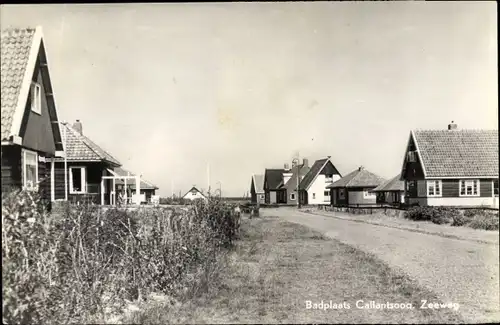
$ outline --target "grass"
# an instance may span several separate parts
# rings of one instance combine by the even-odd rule
[[[151,305],[131,314],[127,322],[151,324],[169,323],[432,323],[462,322],[460,316],[451,309],[432,310],[420,309],[421,300],[439,301],[434,294],[418,286],[406,276],[395,271],[373,256],[326,237],[303,226],[282,221],[278,218],[266,217],[242,221],[242,237],[228,258],[226,273],[217,289],[183,304],[171,305]],[[411,302],[415,308],[410,310],[390,309],[357,309],[356,300],[399,303]],[[314,310],[305,308],[307,299],[315,303],[322,300],[349,304],[351,309]]]

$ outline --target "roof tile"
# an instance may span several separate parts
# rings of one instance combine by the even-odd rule
[[[386,181],[381,177],[375,174],[374,174],[363,168],[358,168],[352,172],[326,187],[329,188],[338,188],[345,187],[349,188],[356,187],[374,187],[378,186]]]
[[[25,29],[6,29],[1,31],[1,52],[0,54],[1,62],[1,136],[3,140],[9,137],[13,118],[17,104],[20,90],[26,70],[30,52],[31,46],[35,32],[35,28],[27,28]]]
[[[417,130],[413,132],[420,156],[424,165],[427,177],[444,177],[499,176],[498,135],[498,130]]]

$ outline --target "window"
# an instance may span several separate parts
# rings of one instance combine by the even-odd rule
[[[40,84],[36,83],[32,83],[31,90],[31,110],[36,113],[41,115],[41,88]]]
[[[315,199],[316,197],[315,198],[315,193],[312,193],[312,198]]]
[[[332,174],[328,174],[326,175],[325,176],[325,182],[329,183],[333,182],[333,176]]]
[[[339,189],[339,198],[341,199],[345,199],[345,194],[344,189],[340,188],[342,189]]]
[[[86,193],[86,172],[85,167],[70,167],[70,193],[73,194],[77,194]]]
[[[295,193],[291,193],[290,196],[290,200],[296,200],[296,196]]]
[[[363,193],[363,197],[366,199],[372,199],[376,198],[376,194],[372,192],[367,191],[369,190],[364,190]]]
[[[416,162],[416,152],[414,151],[409,151],[407,154],[407,161],[410,162]]]
[[[324,191],[324,196],[328,196],[329,198],[330,194],[329,190],[325,190],[327,191]]]
[[[427,181],[427,196],[432,197],[439,197],[441,196],[441,192],[442,186],[441,180],[430,180],[432,181]]]
[[[36,152],[25,150],[23,150],[23,188],[30,190],[36,190],[38,183],[38,156]]]
[[[460,181],[460,185],[459,192],[460,196],[479,196],[479,180],[462,180]]]
[[[492,183],[493,189],[493,196],[497,196],[498,198],[499,194],[499,181],[497,178],[495,181],[494,179]]]

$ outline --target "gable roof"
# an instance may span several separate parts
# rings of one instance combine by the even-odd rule
[[[292,168],[293,172],[291,177],[290,178],[284,186],[288,188],[288,187],[293,185],[294,186],[296,187],[297,177],[297,168]],[[311,168],[302,164],[299,169],[299,184],[300,186],[300,181],[308,174]]]
[[[308,172],[304,177],[300,183],[299,188],[301,190],[309,190],[310,187],[319,174],[328,163],[330,163],[333,165],[328,157],[324,159],[316,160]]]
[[[43,78],[43,84],[46,94],[50,120],[55,123],[52,127],[56,148],[61,147],[60,140],[60,131],[57,123],[58,119],[53,96],[47,96],[48,93],[53,93],[47,66],[47,60],[43,44],[43,36],[41,27],[34,28],[10,28],[1,30],[1,126],[1,140],[9,140],[10,136],[19,136],[29,94],[33,75],[35,70],[38,59],[40,56],[40,65]]]
[[[107,152],[92,141],[87,137],[81,134],[67,123],[60,123],[63,132],[62,133],[63,143],[66,143],[65,153],[67,160],[78,161],[102,161],[117,167],[121,166],[121,163]]]
[[[377,187],[372,190],[374,192],[378,192],[397,191],[404,191],[404,181],[400,181],[401,175],[402,174],[398,174],[398,175],[389,180],[382,183]]]
[[[189,193],[193,191],[193,190],[197,192],[204,198],[206,198],[204,194],[194,186],[191,189],[185,193],[182,197],[184,197]]]
[[[264,193],[264,175],[257,174],[253,174],[252,177],[256,193]]]
[[[327,188],[340,188],[347,187],[345,188],[360,187],[376,187],[383,183],[385,180],[381,177],[363,168],[358,168],[335,182],[327,186]]]
[[[283,169],[265,169],[265,174],[264,181],[268,181],[267,182],[269,189],[274,190],[278,189],[281,184],[282,186],[281,182],[283,181],[283,173],[286,171]]]
[[[499,177],[498,130],[463,130],[419,130],[411,131],[410,136],[414,141],[422,167],[425,178],[456,177]],[[406,161],[406,156],[405,157],[402,172],[403,175]]]
[[[159,189],[157,186],[141,178],[140,179],[140,188],[143,189],[152,189],[154,190]],[[127,170],[124,169],[120,167],[117,167],[112,171],[121,176],[136,176],[136,175]],[[136,183],[134,180],[131,179],[126,181],[128,186],[129,184],[131,189],[136,189]],[[125,184],[124,180],[120,179],[118,179],[114,181],[116,184],[123,185]]]

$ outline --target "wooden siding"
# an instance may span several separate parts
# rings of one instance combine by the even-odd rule
[[[407,153],[410,151],[415,151],[416,147],[414,143],[413,138],[411,138],[410,141],[408,149],[405,153],[405,168],[404,172],[403,177],[406,180],[420,180],[424,179],[424,175],[420,160],[417,153],[416,157],[416,162],[408,162],[406,161]]]
[[[332,161],[328,161],[328,162],[323,168],[320,172],[319,174],[324,175],[340,175],[340,173],[338,171],[331,162]]]
[[[1,181],[2,191],[7,191],[13,188],[22,188],[21,168],[21,147],[14,145],[10,145],[6,146],[1,146]]]
[[[38,82],[41,86],[41,115],[31,111],[31,92],[29,95],[26,104],[23,120],[21,126],[20,135],[23,139],[23,146],[27,148],[46,153],[47,155],[54,156],[56,148],[53,133],[51,120],[49,114],[46,94],[46,90],[43,83],[42,75],[39,68],[39,63],[37,63],[33,77],[33,82]]]
[[[460,188],[459,190],[460,179],[441,179],[442,185],[442,198],[453,198],[460,197]],[[407,192],[407,197],[412,198],[423,197],[427,197],[427,188],[426,181],[422,180],[417,181],[418,185],[417,187],[410,187],[410,188]],[[480,179],[480,197],[492,197],[492,179]],[[421,193],[418,192],[417,188],[420,185]]]
[[[90,201],[100,205],[100,196],[101,190],[100,188],[103,172],[107,167],[105,164],[97,162],[68,162],[67,165],[68,171],[67,175],[68,193],[68,200],[71,202],[77,202]],[[87,186],[90,186],[96,189],[95,193],[79,194],[72,194],[69,192],[70,178],[70,167],[86,167]],[[65,183],[64,162],[56,162],[54,168],[55,180],[54,178],[55,196],[55,200],[60,200],[65,198]],[[105,196],[105,204],[109,203],[109,194],[108,196],[110,185],[110,181],[107,181]],[[49,173],[50,175],[50,163],[48,164]]]
[[[347,190],[348,194],[348,198],[347,201],[349,205],[354,205],[358,204],[362,205],[367,204],[376,204],[376,197],[374,196],[375,197],[369,199],[364,197],[364,191],[368,191],[376,187],[372,187],[370,188],[348,188]]]

